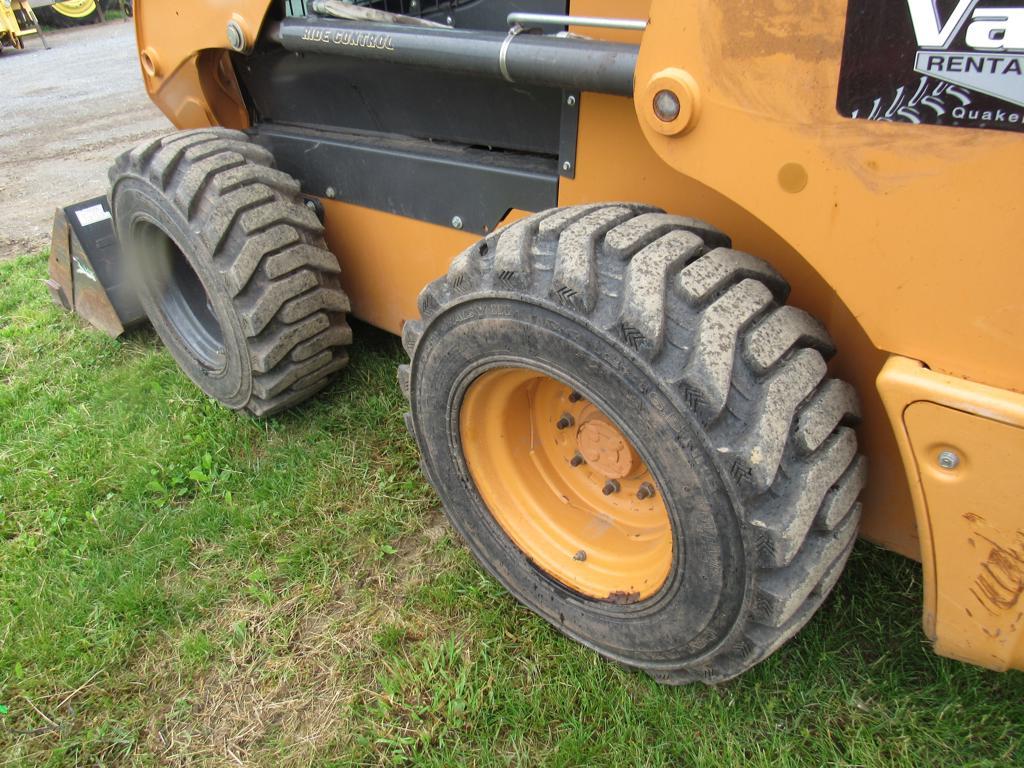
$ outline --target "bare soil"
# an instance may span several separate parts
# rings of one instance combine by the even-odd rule
[[[133,24],[117,21],[45,33],[51,50],[45,50],[38,38],[28,37],[24,51],[4,50],[0,57],[0,81],[3,85],[3,113],[0,122],[0,260],[40,250],[48,246],[54,208],[106,193],[107,169],[117,154],[148,138],[173,130],[173,126],[146,96],[138,63]]]

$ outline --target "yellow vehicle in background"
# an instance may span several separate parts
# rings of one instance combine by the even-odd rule
[[[47,46],[38,16],[42,15],[42,22],[52,27],[74,26],[104,21],[104,4],[95,0],[66,0],[62,2],[51,2],[47,0],[0,0],[0,52],[5,47],[20,49],[24,48],[24,37],[34,35],[38,35],[46,48]],[[123,16],[130,17],[132,13],[132,4],[130,0],[121,0],[116,4]]]
[[[24,49],[24,38],[37,34],[45,47],[46,43],[37,18],[28,0],[0,0],[0,53],[5,47]]]
[[[62,2],[44,3],[45,7],[49,7],[56,14],[67,19],[76,21],[91,20],[97,13],[99,7],[96,0],[65,0]]]
[[[49,0],[32,0],[32,5],[37,11],[43,23],[56,28],[72,27],[87,24],[99,23],[106,20],[106,13],[116,9],[124,17],[130,17],[132,13],[132,0],[64,0],[60,3]]]

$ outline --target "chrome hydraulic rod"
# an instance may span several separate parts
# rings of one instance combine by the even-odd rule
[[[520,12],[508,13],[507,22],[511,27],[517,24],[524,26],[534,24],[587,27],[641,31],[645,30],[647,26],[647,21],[631,19],[581,16]]]

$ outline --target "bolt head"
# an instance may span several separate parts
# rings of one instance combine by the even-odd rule
[[[451,226],[456,229],[460,230],[464,227],[462,217],[455,215],[451,220]]]
[[[653,497],[655,492],[650,483],[644,482],[640,485],[635,497],[639,500],[644,500]]]
[[[587,560],[587,553],[583,550],[578,550],[573,557],[574,561],[579,561],[581,562]]]
[[[678,118],[681,110],[681,105],[678,96],[670,90],[662,89],[656,94],[654,100],[654,111],[659,120],[666,122],[671,122]]]
[[[641,113],[649,128],[665,136],[675,136],[683,134],[693,129],[699,119],[701,110],[700,89],[694,77],[688,71],[675,67],[669,67],[654,74],[643,87],[644,100],[648,106]]]
[[[602,489],[602,493],[607,496],[617,492],[620,490],[620,484],[615,480],[608,480]]]
[[[571,459],[570,462],[571,466],[576,467],[583,465],[585,463],[585,459],[583,457],[580,453],[576,453]]]
[[[332,186],[328,186],[325,191],[326,197],[333,199],[336,195],[336,189]]]
[[[305,206],[310,209],[315,211],[316,207],[315,201],[308,199],[305,202]]]
[[[245,36],[240,26],[236,21],[232,20],[227,24],[227,37],[230,47],[237,51],[243,51],[245,47]]]
[[[938,463],[941,468],[948,470],[953,470],[960,464],[960,457],[954,452],[950,450],[942,450],[938,457]]]
[[[572,167],[572,165],[569,161],[565,161],[562,165],[562,170],[566,172],[570,171]]]
[[[566,100],[566,104],[571,107],[575,106],[577,102],[576,95],[569,95]]]

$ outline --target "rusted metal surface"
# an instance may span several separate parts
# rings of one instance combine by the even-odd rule
[[[640,600],[640,595],[638,592],[616,591],[609,594],[604,601],[616,605],[628,605],[636,603]]]
[[[71,233],[71,255],[74,296],[74,311],[94,326],[115,338],[124,333],[125,328],[97,275],[95,268],[74,233]]]
[[[49,264],[49,271],[50,277],[46,284],[55,303],[70,312],[73,308],[72,280],[70,262],[70,254],[69,231],[66,218],[60,208],[55,210]]]
[[[129,327],[145,320],[145,316],[123,273],[120,255],[105,198],[95,198],[55,210],[49,269],[50,277],[46,284],[56,305],[79,315],[92,325],[114,337],[120,336]]]

